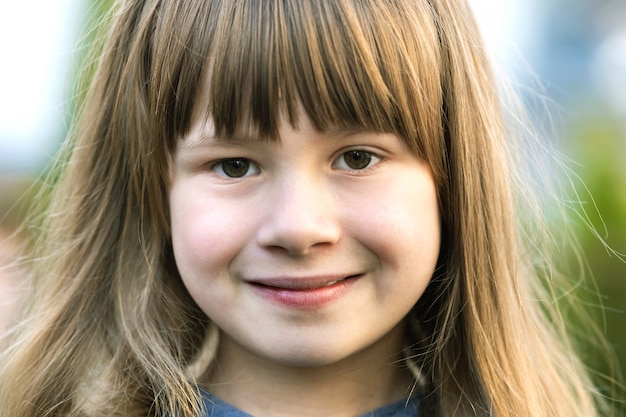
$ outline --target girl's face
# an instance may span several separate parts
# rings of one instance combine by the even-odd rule
[[[279,141],[259,141],[248,137],[216,138],[211,122],[197,117],[173,157],[171,169],[170,207],[173,246],[177,265],[184,284],[198,305],[222,331],[222,343],[229,343],[249,357],[289,366],[320,366],[333,364],[374,346],[388,335],[396,335],[394,349],[401,350],[403,319],[423,293],[434,271],[440,246],[440,225],[435,186],[429,166],[409,152],[397,135],[357,131],[338,130],[321,133],[314,129],[306,115],[301,112],[298,130],[282,121]]]

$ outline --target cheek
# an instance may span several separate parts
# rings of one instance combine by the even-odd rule
[[[356,231],[359,240],[372,251],[384,262],[397,269],[413,268],[417,271],[430,272],[434,269],[439,253],[441,235],[439,211],[434,186],[428,182],[419,187],[420,192],[415,192],[415,183],[403,184],[388,188],[383,195],[368,203],[360,204],[352,214],[352,229]]]
[[[198,195],[198,193],[179,193],[175,191],[171,193],[170,204],[172,243],[176,265],[183,283],[198,306],[211,318],[219,317],[236,295],[231,284],[231,265],[248,240],[245,221],[230,206],[217,204],[200,198],[185,198],[190,195]],[[180,194],[184,198],[177,198]]]
[[[408,176],[406,181],[389,181],[383,191],[379,190],[376,199],[363,200],[349,215],[352,219],[350,226],[354,237],[377,258],[380,279],[375,282],[378,299],[385,303],[388,314],[394,311],[401,315],[405,314],[419,299],[433,276],[439,254],[441,236],[439,211],[434,185],[428,176]]]
[[[185,193],[181,198],[177,198],[183,193],[172,192],[170,204],[172,239],[174,254],[179,271],[184,279],[214,271],[218,269],[227,268],[231,261],[241,249],[247,240],[245,217],[239,216],[237,212],[231,207],[200,199],[187,198],[190,193]]]

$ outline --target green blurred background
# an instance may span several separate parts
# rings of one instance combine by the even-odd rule
[[[614,373],[617,377],[626,370],[626,265],[619,253],[626,253],[626,3],[622,0],[472,0],[487,42],[505,71],[520,86],[541,84],[540,94],[555,106],[555,140],[561,153],[573,161],[570,166],[574,173],[574,185],[582,203],[572,217],[581,216],[575,229],[590,270],[590,278],[579,290],[602,332],[606,334],[621,366]],[[85,48],[93,34],[93,25],[111,1],[67,0],[32,2],[5,2],[0,5],[0,26],[31,34],[34,44],[27,43],[26,35],[1,33],[0,50],[4,66],[14,71],[0,73],[0,100],[5,104],[0,109],[0,241],[18,224],[33,192],[20,199],[34,179],[44,172],[65,134],[79,92],[74,87],[78,69],[85,58]],[[45,120],[24,118],[20,112],[38,107],[48,111]],[[55,53],[50,54],[44,41],[56,32],[63,32]],[[16,79],[37,65],[42,66],[46,75],[42,78]],[[586,360],[603,372],[610,373],[605,358],[591,356]],[[3,127],[23,118],[26,129],[19,130]],[[39,105],[35,100],[44,94],[55,97]],[[57,25],[45,26],[53,19],[60,21]],[[9,96],[14,87],[17,95]]]

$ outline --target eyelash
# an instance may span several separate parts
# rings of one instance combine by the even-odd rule
[[[373,152],[361,149],[351,149],[342,153],[332,161],[332,168],[337,169],[356,172],[368,170],[380,162],[383,158],[379,155]],[[260,168],[257,163],[247,158],[242,158],[236,157],[223,159],[216,162],[210,166],[210,170],[225,178],[235,179],[258,175],[260,172]],[[359,167],[351,167],[345,158],[349,155],[353,156],[353,161],[360,165],[365,164]],[[236,169],[243,169],[242,175],[232,175],[233,172],[227,173],[225,170]],[[227,168],[227,163],[238,164]]]

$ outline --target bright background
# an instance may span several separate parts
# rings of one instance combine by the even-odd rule
[[[571,167],[579,179],[575,183],[592,225],[616,252],[626,253],[626,2],[621,0],[471,0],[487,43],[500,65],[519,85],[535,85],[538,79],[543,87],[540,93],[554,103],[557,142],[562,153],[576,162]],[[28,1],[0,0],[0,188],[0,227],[11,227],[4,212],[22,190],[21,186],[44,171],[66,133],[78,58],[83,56],[80,39],[84,36],[88,12],[94,6],[91,0],[34,0]],[[587,227],[578,227],[578,235],[598,287],[581,288],[583,292],[601,294],[591,298],[592,312],[607,335],[622,364],[626,364],[626,265],[606,249]]]

